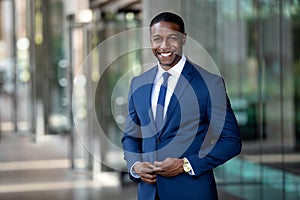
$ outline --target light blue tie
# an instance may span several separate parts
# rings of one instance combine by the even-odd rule
[[[167,72],[163,73],[163,75],[164,80],[163,83],[160,88],[158,100],[157,105],[156,114],[156,118],[155,118],[157,129],[160,130],[162,128],[164,116],[164,106],[166,94],[167,91],[168,79],[169,78],[171,74]]]

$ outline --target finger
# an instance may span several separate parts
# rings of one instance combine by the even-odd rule
[[[146,174],[155,174],[155,170],[154,172],[153,168],[143,168],[141,171],[141,173]]]
[[[156,183],[156,179],[143,179],[142,177],[142,180],[146,183],[151,184],[155,184]]]
[[[156,167],[155,166],[155,165],[151,163],[147,163],[147,165],[146,166],[150,168]]]
[[[159,167],[162,165],[162,162],[154,161],[154,166]]]
[[[141,178],[152,180],[156,179],[156,174],[148,174],[144,173],[146,174],[141,174]]]
[[[144,174],[142,174],[141,178],[144,182],[152,184],[156,183],[156,175]]]
[[[164,171],[163,170],[163,168],[161,167],[156,167],[152,169],[154,170],[153,171],[157,173],[158,172]]]

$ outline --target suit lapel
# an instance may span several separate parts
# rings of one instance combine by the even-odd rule
[[[192,64],[187,60],[185,64],[182,72],[176,86],[173,94],[170,100],[170,102],[167,110],[167,114],[165,120],[170,116],[171,116],[175,108],[182,97],[183,94],[186,88],[189,84],[192,78],[192,74],[193,68]]]
[[[167,111],[164,123],[168,123],[166,121],[169,116],[171,116],[175,109],[175,108],[182,97],[183,94],[185,90],[192,78],[192,74],[193,68],[192,64],[187,60],[185,64],[182,72],[177,83],[173,94],[170,100],[170,102]],[[144,92],[147,98],[144,99],[149,99],[146,106],[152,108],[151,101],[152,94],[152,90],[157,71],[157,66],[156,66],[149,71],[145,77],[144,81],[147,83],[151,83],[152,87],[148,87],[147,86],[148,90]],[[155,126],[154,116],[151,108],[150,111],[151,123],[151,127],[156,128],[156,131],[158,131],[156,125]],[[161,136],[162,132],[160,132]]]
[[[145,99],[148,99],[148,101],[146,101],[146,104],[147,108],[150,108],[149,114],[151,119],[152,126],[156,127],[154,119],[154,115],[153,114],[151,101],[152,95],[152,91],[157,71],[158,71],[157,67],[158,66],[154,67],[149,71],[148,72],[144,79],[145,83],[149,84],[150,87],[147,87],[147,91],[145,91]]]

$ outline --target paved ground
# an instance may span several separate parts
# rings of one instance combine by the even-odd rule
[[[67,137],[59,135],[53,135],[45,136],[39,143],[33,142],[32,135],[24,133],[19,134],[11,132],[3,132],[0,144],[0,200],[36,200],[48,200],[52,199],[63,200],[84,200],[82,199],[97,200],[132,200],[136,198],[137,187],[133,182],[123,187],[120,184],[118,173],[112,172],[107,172],[102,174],[99,180],[93,180],[91,172],[85,169],[70,169],[70,163],[67,158],[68,146]],[[222,191],[219,191],[220,200],[237,200],[241,199]]]

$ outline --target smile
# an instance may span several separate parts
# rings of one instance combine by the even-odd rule
[[[168,57],[172,55],[172,53],[168,52],[170,53],[161,53],[159,54],[163,57]]]

